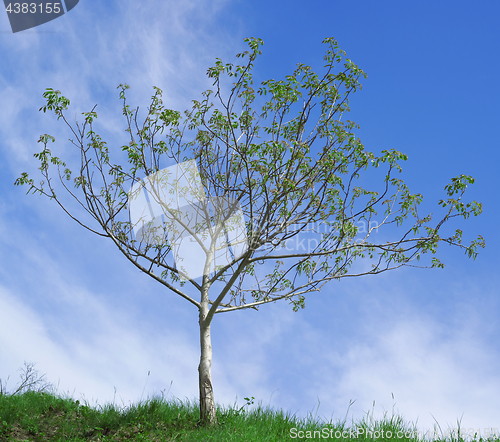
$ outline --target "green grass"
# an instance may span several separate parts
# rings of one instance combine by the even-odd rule
[[[310,416],[307,420],[299,420],[288,414],[259,406],[252,410],[218,407],[218,427],[208,429],[198,426],[199,414],[198,405],[194,403],[155,398],[121,409],[111,405],[92,407],[70,398],[62,398],[52,393],[28,391],[22,394],[0,394],[0,441],[92,441],[96,442],[125,441],[246,441],[250,442],[308,440],[378,441],[416,442],[424,440],[421,434],[414,437],[396,437],[398,432],[414,431],[415,427],[407,425],[401,417],[394,416],[377,421],[368,413],[366,418],[349,426],[344,422],[323,422]],[[460,442],[456,437],[444,437],[439,440]],[[334,437],[343,432],[346,437]],[[500,442],[498,437],[488,441]],[[393,437],[387,437],[390,431]]]

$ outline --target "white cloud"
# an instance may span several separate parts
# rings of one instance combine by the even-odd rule
[[[2,361],[2,377],[15,373],[25,359],[36,362],[36,368],[47,374],[47,379],[58,384],[58,393],[68,392],[76,397],[83,395],[89,400],[104,403],[113,399],[113,387],[117,388],[117,397],[132,401],[139,399],[148,371],[153,372],[144,399],[149,392],[158,394],[166,386],[168,380],[175,380],[171,394],[196,394],[196,369],[198,358],[197,348],[171,326],[162,335],[152,334],[150,328],[142,328],[140,322],[125,310],[113,309],[105,298],[99,298],[83,289],[67,284],[52,283],[52,296],[43,300],[44,309],[37,312],[3,287],[0,291],[0,310],[6,315],[0,327],[0,345],[3,355],[9,358]],[[73,312],[67,317],[59,319],[58,315],[62,310]]]
[[[361,339],[348,339],[349,347],[347,351],[330,351],[320,346],[321,352],[325,357],[319,363],[310,393],[315,398],[321,385],[322,389],[320,413],[334,410],[334,420],[343,417],[351,399],[356,401],[350,411],[354,420],[358,421],[371,411],[375,400],[374,417],[379,420],[386,411],[390,417],[393,410],[402,415],[410,422],[418,422],[418,429],[425,431],[433,431],[436,418],[442,429],[456,428],[456,421],[462,417],[461,426],[465,428],[485,428],[497,425],[498,405],[491,393],[500,387],[500,379],[491,367],[498,366],[499,357],[481,335],[481,326],[472,320],[455,327],[447,321],[440,322],[432,314],[426,313],[421,307],[413,306],[406,315],[400,313],[405,310],[385,305],[383,317],[388,318],[387,322],[376,323],[370,317],[382,317],[375,309],[364,318]],[[469,305],[469,317],[475,309]],[[327,414],[324,418],[333,417]]]
[[[190,107],[191,100],[201,98],[201,92],[211,86],[205,72],[217,56],[233,58],[242,46],[242,38],[233,35],[229,40],[226,30],[216,25],[219,12],[227,1],[207,2],[162,2],[150,7],[132,1],[106,4],[83,3],[64,17],[43,26],[58,31],[51,34],[26,33],[3,38],[0,44],[4,58],[12,61],[0,71],[0,81],[4,86],[0,90],[2,124],[0,130],[2,137],[2,149],[14,170],[26,165],[26,158],[31,158],[40,133],[50,133],[63,143],[71,135],[62,122],[57,122],[54,116],[42,115],[37,109],[45,103],[41,96],[47,87],[58,89],[72,101],[67,117],[72,123],[76,114],[81,122],[81,112],[88,111],[97,103],[98,128],[104,127],[113,136],[121,134],[123,140],[126,121],[122,114],[117,87],[120,83],[130,83],[129,102],[133,108],[139,106],[144,112],[156,85],[163,89],[165,106],[182,110]]]

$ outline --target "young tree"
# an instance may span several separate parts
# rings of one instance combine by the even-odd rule
[[[182,113],[163,107],[161,90],[156,87],[144,124],[138,124],[138,109],[132,110],[126,101],[127,84],[118,86],[131,142],[120,149],[128,154],[129,170],[110,162],[110,149],[94,130],[95,108],[85,113],[83,127],[70,125],[64,114],[71,102],[57,90],[49,89],[43,94],[48,103],[39,110],[51,110],[69,126],[75,138],[69,141],[81,152],[81,164],[73,185],[82,192],[83,200],[78,199],[65,184],[72,174],[63,161],[51,153],[47,144],[55,138],[45,133],[39,140],[44,150],[34,155],[41,163],[40,169],[44,179],[38,188],[25,172],[15,182],[56,200],[69,216],[94,233],[109,238],[134,265],[173,292],[187,300],[199,310],[201,356],[199,369],[200,420],[207,425],[218,423],[211,379],[212,356],[210,327],[215,314],[249,308],[284,299],[289,300],[295,311],[305,306],[305,294],[319,290],[330,280],[353,276],[371,275],[409,265],[422,267],[445,267],[436,257],[422,266],[414,265],[426,253],[436,254],[438,244],[444,242],[462,249],[475,260],[477,247],[485,245],[481,235],[467,247],[461,244],[462,231],[457,229],[452,237],[441,237],[443,223],[454,217],[467,217],[482,213],[481,203],[461,202],[466,186],[475,182],[471,176],[459,175],[445,187],[446,199],[438,201],[444,209],[442,218],[433,225],[431,215],[420,217],[417,210],[423,195],[412,194],[402,180],[392,176],[407,156],[395,150],[385,150],[378,156],[366,150],[353,131],[357,126],[349,120],[342,122],[340,116],[349,111],[348,96],[361,87],[359,78],[367,75],[344,55],[333,38],[326,38],[325,73],[321,77],[308,66],[298,64],[297,69],[283,81],[265,80],[256,92],[253,87],[252,69],[263,41],[255,38],[246,38],[250,50],[236,56],[248,61],[242,65],[224,64],[219,58],[207,73],[215,88],[204,92],[202,101],[194,100],[192,109]],[[57,165],[62,185],[100,225],[98,231],[86,225],[68,212],[56,195],[49,176],[49,164]],[[386,170],[381,191],[368,190],[356,185],[362,171],[383,165]],[[389,241],[373,242],[372,235],[391,224],[401,227],[408,217],[411,221],[410,227],[385,229]],[[371,264],[371,270],[357,271],[350,268],[358,257],[367,258]],[[300,236],[308,240],[309,248],[289,247]],[[94,168],[102,186],[99,193],[93,187]],[[175,166],[161,169],[162,156]],[[256,101],[268,99],[256,113]],[[193,267],[191,261],[202,256],[202,262]],[[186,283],[198,296],[191,296],[185,288]]]

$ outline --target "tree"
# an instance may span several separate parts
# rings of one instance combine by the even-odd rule
[[[70,102],[60,91],[46,88],[44,112],[51,110],[69,126],[75,138],[70,140],[81,153],[81,165],[73,184],[84,195],[81,202],[66,185],[72,174],[66,163],[51,153],[47,145],[56,139],[46,133],[39,138],[44,150],[36,154],[44,180],[38,188],[25,172],[15,182],[56,200],[66,213],[90,231],[111,239],[129,261],[168,289],[198,308],[201,354],[199,369],[200,420],[206,425],[218,423],[211,379],[212,356],[210,327],[215,314],[249,308],[255,309],[267,303],[287,298],[296,312],[305,306],[305,294],[320,290],[329,281],[346,277],[376,274],[404,266],[445,267],[435,256],[426,266],[414,264],[427,253],[435,254],[440,243],[447,243],[462,249],[475,260],[478,246],[485,247],[481,235],[468,246],[462,245],[462,231],[458,228],[453,236],[441,237],[443,223],[454,217],[467,217],[481,214],[482,203],[461,201],[467,185],[475,182],[471,176],[459,175],[445,187],[446,199],[438,201],[445,215],[432,225],[432,214],[420,218],[417,209],[423,198],[421,194],[412,194],[402,180],[393,176],[407,156],[395,150],[384,150],[378,156],[367,150],[353,132],[359,126],[348,120],[342,123],[341,116],[349,111],[348,96],[362,87],[358,79],[367,75],[351,61],[332,38],[326,38],[325,73],[321,77],[308,66],[298,64],[296,70],[283,80],[265,80],[256,92],[253,88],[252,65],[261,52],[262,39],[246,38],[250,50],[236,56],[247,61],[242,65],[225,64],[219,59],[206,73],[215,86],[183,114],[163,106],[161,90],[156,87],[143,124],[138,123],[138,109],[132,110],[126,100],[127,84],[118,86],[131,142],[120,149],[128,155],[129,170],[110,162],[110,148],[93,129],[97,115],[94,108],[84,114],[83,127],[68,124],[65,114]],[[89,227],[69,213],[56,195],[49,176],[49,165],[57,166],[61,184],[99,224],[99,230]],[[356,184],[362,171],[381,166],[386,170],[381,191],[368,190]],[[205,254],[197,273],[186,267],[186,237]],[[372,269],[358,272],[351,268],[358,257],[369,259]],[[311,246],[306,250],[290,249],[290,242],[297,241],[300,234]],[[390,240],[376,243],[371,238],[383,228]],[[102,181],[100,193],[94,190],[92,166]],[[176,163],[173,167],[161,169],[160,158]],[[266,100],[259,111],[255,111],[257,100]],[[198,296],[191,296],[185,288],[186,283]],[[407,217],[412,220],[410,226],[402,227]],[[381,209],[383,213],[379,222],[374,220]],[[200,255],[187,253],[189,261]],[[268,271],[265,276],[258,276],[259,269]]]

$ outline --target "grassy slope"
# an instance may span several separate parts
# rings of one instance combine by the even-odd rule
[[[348,427],[345,423],[319,422],[311,417],[303,422],[282,412],[258,407],[250,412],[243,409],[218,408],[219,427],[210,429],[205,429],[198,426],[199,412],[196,404],[192,403],[183,404],[179,401],[167,401],[161,398],[155,398],[123,410],[107,405],[98,409],[91,408],[72,399],[59,397],[51,393],[28,392],[18,395],[0,395],[0,441],[157,441],[252,441],[333,440],[359,440],[396,441],[401,442],[422,440],[422,437],[396,437],[398,431],[405,432],[414,428],[405,424],[401,417],[395,416],[376,422],[368,415],[366,419]],[[324,437],[339,432],[350,430],[356,435],[345,433],[346,438]],[[370,430],[377,433],[365,435]],[[500,438],[496,437],[494,442],[500,442]],[[300,430],[312,433],[297,433]],[[448,442],[457,438],[447,438]],[[393,437],[387,437],[390,431]]]

